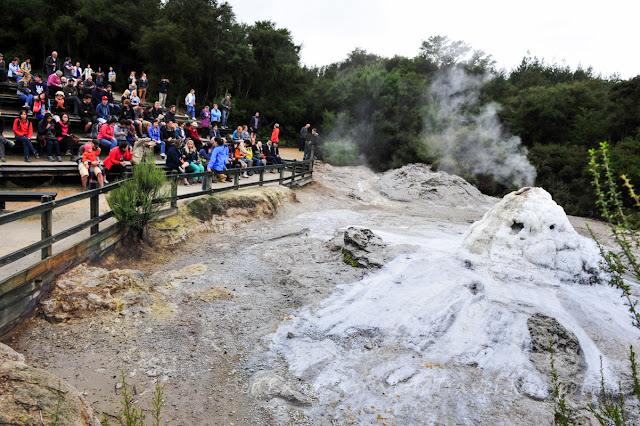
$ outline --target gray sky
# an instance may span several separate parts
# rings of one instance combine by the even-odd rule
[[[251,24],[257,20],[270,20],[291,31],[295,43],[302,46],[301,55],[303,64],[320,66],[343,60],[349,52],[358,47],[379,55],[390,57],[396,54],[409,57],[417,55],[421,41],[433,35],[446,35],[452,40],[462,40],[474,47],[492,55],[499,68],[511,69],[519,64],[528,51],[548,63],[564,61],[573,68],[580,64],[584,67],[592,66],[595,72],[608,76],[615,73],[626,79],[640,74],[640,36],[637,31],[640,20],[640,0],[613,0],[596,2],[592,0],[542,0],[525,2],[516,0],[452,0],[436,2],[400,0],[311,0],[229,0],[239,22]]]

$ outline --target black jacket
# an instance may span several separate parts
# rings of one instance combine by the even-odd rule
[[[182,165],[181,159],[181,155],[177,148],[173,145],[168,148],[167,153],[166,166],[172,169],[178,169]]]

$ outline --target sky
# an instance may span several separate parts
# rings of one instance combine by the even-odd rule
[[[502,0],[452,0],[437,2],[414,0],[322,0],[228,0],[239,22],[250,24],[260,20],[272,20],[278,27],[290,29],[295,44],[301,45],[301,62],[308,66],[320,66],[344,60],[348,53],[358,48],[386,57],[397,55],[412,57],[417,55],[422,41],[433,35],[446,35],[451,40],[463,40],[472,47],[492,55],[498,67],[508,71],[516,67],[528,53],[550,63],[567,64],[573,69],[580,65],[584,68],[591,66],[595,73],[607,77],[617,73],[623,80],[640,75],[640,35],[637,31],[640,14],[640,0],[581,1],[567,0],[510,1]]]

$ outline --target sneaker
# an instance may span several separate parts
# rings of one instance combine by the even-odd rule
[[[109,182],[106,178],[106,176],[103,180],[103,181],[105,185],[108,184],[109,184]]]
[[[8,141],[9,145],[12,147],[16,146],[15,145],[15,142],[13,141]]]
[[[54,160],[52,156],[47,156],[47,161],[52,162],[54,162]]]
[[[166,160],[166,156],[167,158],[166,154],[162,153],[160,155],[163,160]]]
[[[190,183],[189,182],[185,182],[184,185],[186,186],[190,186]]]
[[[5,157],[1,157],[0,160],[2,162],[6,162],[6,161]]]
[[[39,154],[36,152],[33,153],[33,154],[36,159],[40,158],[39,157]]]
[[[57,160],[58,162],[62,162],[62,160],[61,156],[57,156]]]
[[[242,176],[244,178],[248,178],[250,177],[246,174],[248,173],[243,173]]]
[[[71,156],[72,154],[70,150],[67,150],[65,154],[65,156]]]
[[[25,162],[31,162],[30,158],[29,157],[25,157]]]

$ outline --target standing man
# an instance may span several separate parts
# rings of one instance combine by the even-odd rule
[[[221,105],[222,119],[221,125],[222,129],[227,129],[227,122],[231,106],[231,100],[230,102],[231,95],[227,94],[225,98],[226,99],[223,99],[220,105]]]
[[[6,80],[6,63],[4,60],[3,54],[1,52],[0,54],[0,82],[5,82]]]
[[[171,83],[170,82],[167,78],[163,77],[160,82],[159,85],[159,101],[161,108],[165,108],[166,99],[168,91],[168,89]]]
[[[70,56],[69,58],[68,56],[63,64],[63,70],[64,76],[68,79],[74,78],[74,68],[71,62]]]
[[[254,116],[251,119],[249,125],[250,130],[252,137],[255,137],[257,133],[259,125],[259,112],[256,112]]]
[[[60,66],[58,57],[58,53],[54,50],[50,56],[46,58],[45,63],[46,71],[48,76],[52,74],[56,71],[60,69]]]
[[[310,124],[306,124],[305,126],[301,128],[299,135],[299,151],[305,151],[305,144],[307,139],[308,133],[310,126]]]
[[[190,91],[185,98],[185,104],[187,107],[187,113],[186,111],[187,118],[191,112],[192,120],[195,121],[195,89],[191,89]]]
[[[308,141],[306,141],[306,143],[304,155],[304,160],[312,159],[311,156],[312,150],[316,150],[316,149],[318,145],[319,136],[315,128],[313,128],[310,136]]]

